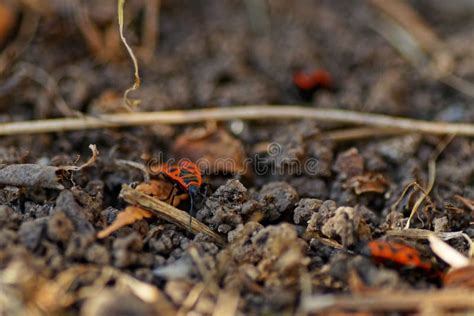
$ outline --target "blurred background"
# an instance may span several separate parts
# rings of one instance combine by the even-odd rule
[[[251,104],[306,104],[319,107],[333,107],[408,116],[425,119],[472,120],[472,90],[456,87],[439,79],[448,73],[470,80],[474,79],[474,49],[472,43],[474,35],[474,0],[361,1],[277,1],[250,0],[242,1],[193,1],[127,0],[125,6],[125,35],[138,58],[143,85],[133,96],[142,100],[139,111]],[[79,112],[90,114],[124,111],[120,105],[122,93],[133,81],[133,68],[129,57],[119,38],[116,1],[3,0],[0,5],[0,103],[3,121],[33,119],[75,115]],[[331,84],[306,91],[295,85],[294,77],[299,71],[309,74],[322,69],[331,77]]]
[[[11,174],[5,176],[0,190],[0,315],[3,302],[9,310],[31,315],[51,314],[111,315],[114,311],[129,311],[131,314],[155,315],[156,308],[165,314],[166,304],[192,315],[210,315],[217,304],[253,314],[299,312],[303,294],[379,292],[385,298],[385,289],[433,289],[440,286],[423,272],[410,270],[407,276],[345,251],[359,241],[378,238],[389,229],[398,229],[406,224],[411,210],[419,207],[410,227],[449,233],[463,231],[472,238],[472,199],[474,198],[473,142],[471,137],[438,137],[418,133],[381,135],[369,129],[369,134],[354,141],[350,125],[298,120],[233,121],[218,124],[161,125],[0,137],[0,165],[33,164],[34,171],[74,166],[61,191],[39,182],[32,186],[11,183]],[[132,99],[141,101],[132,111],[189,110],[240,105],[303,105],[312,108],[344,109],[427,120],[474,122],[474,0],[127,0],[124,7],[124,34],[137,58],[142,86],[129,94]],[[123,92],[134,84],[134,65],[119,35],[116,0],[0,0],[0,123],[40,119],[91,116],[130,111],[123,105]],[[236,161],[239,170],[249,157],[266,157],[268,164],[286,171],[281,173],[249,175],[236,180],[235,170],[218,170],[209,181],[215,193],[196,215],[204,224],[235,242],[222,249],[201,235],[194,236],[163,220],[138,218],[135,223],[100,241],[95,233],[106,228],[127,205],[119,196],[122,185],[146,181],[140,163],[163,154],[164,158],[207,158],[212,162],[225,157]],[[287,161],[317,161],[315,172],[287,173]],[[77,167],[90,157],[89,144],[96,144],[100,154],[87,168]],[[459,237],[451,242],[457,249],[467,254],[468,243]],[[240,286],[242,297],[220,290]],[[29,183],[32,165],[20,174]],[[349,137],[326,137],[336,129]],[[417,244],[431,254],[425,240]],[[273,156],[269,145],[278,145]]]

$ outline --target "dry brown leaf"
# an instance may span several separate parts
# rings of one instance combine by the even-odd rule
[[[0,3],[0,45],[4,44],[10,34],[16,23],[17,19],[15,9],[10,6],[9,6],[5,3],[1,2],[3,3]]]
[[[203,132],[202,129],[195,129],[178,136],[172,150],[177,158],[186,158],[192,161],[197,162],[201,169],[212,174],[219,173],[238,173],[243,174],[245,170],[245,166],[246,154],[241,141],[234,137],[222,128],[212,128]]]
[[[361,175],[358,175],[351,178],[345,183],[346,187],[354,189],[354,192],[358,195],[369,192],[383,193],[387,190],[388,186],[388,182],[385,178],[381,173],[368,172]]]
[[[101,231],[97,234],[97,238],[102,239],[108,236],[122,227],[127,225],[132,224],[144,218],[150,218],[153,214],[148,211],[143,209],[139,207],[131,206],[127,206],[125,210],[119,213],[113,223]]]
[[[458,287],[469,288],[474,289],[474,266],[472,263],[471,265],[451,270],[444,276],[443,282],[446,287]]]

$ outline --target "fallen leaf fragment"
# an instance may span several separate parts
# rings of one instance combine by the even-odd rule
[[[185,158],[197,163],[202,170],[211,174],[220,173],[224,173],[241,174],[245,173],[245,168],[246,154],[243,146],[240,140],[234,137],[222,128],[214,128],[203,132],[201,129],[195,129],[178,136],[172,150],[177,158]]]
[[[136,188],[136,190],[159,199],[166,202],[172,202],[173,206],[177,206],[183,200],[187,198],[187,194],[176,195],[175,189],[172,184],[164,180],[152,180],[139,184]],[[117,216],[113,223],[98,233],[96,238],[102,239],[109,236],[111,234],[124,226],[132,224],[144,218],[150,218],[154,214],[140,207],[134,206],[128,206],[121,212]]]
[[[9,36],[15,25],[17,20],[16,14],[16,10],[12,7],[5,3],[1,2],[0,5],[0,45],[4,44],[7,39]]]
[[[446,287],[458,287],[469,288],[474,289],[474,265],[472,264],[467,266],[459,268],[454,269],[448,272],[444,277],[443,282]]]
[[[102,239],[108,236],[119,229],[127,225],[132,224],[144,218],[150,218],[153,214],[139,207],[131,206],[127,206],[125,210],[119,213],[113,223],[101,231],[97,234],[97,238]]]
[[[383,193],[387,190],[388,186],[388,182],[385,178],[381,173],[368,172],[361,175],[358,175],[351,178],[345,183],[345,187],[352,188],[357,195],[370,192]]]

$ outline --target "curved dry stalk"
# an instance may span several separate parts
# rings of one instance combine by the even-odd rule
[[[404,229],[409,229],[410,224],[413,217],[416,214],[419,207],[423,201],[427,198],[431,191],[434,185],[436,172],[436,161],[433,159],[429,161],[428,166],[428,183],[421,196],[418,198],[413,207]]]
[[[418,209],[421,204],[429,195],[434,186],[436,175],[436,162],[438,158],[444,150],[454,138],[456,136],[451,134],[448,139],[439,145],[437,151],[433,157],[429,160],[428,165],[428,182],[426,187],[423,192],[423,194],[415,203],[413,207],[407,222],[405,226],[405,230],[409,228],[411,220],[416,213]]]
[[[95,144],[90,144],[89,147],[92,153],[92,155],[87,162],[79,166],[62,166],[58,168],[65,170],[66,171],[79,171],[86,167],[90,166],[91,165],[96,161],[99,154],[99,152]]]
[[[120,37],[130,56],[132,60],[134,68],[134,84],[124,92],[123,98],[124,98],[126,108],[130,111],[134,108],[139,104],[139,100],[132,100],[127,97],[129,93],[136,90],[140,87],[141,81],[139,73],[138,61],[132,49],[129,45],[124,35],[123,29],[124,21],[124,12],[123,14],[124,8],[125,0],[118,0],[117,6],[118,10],[118,17],[119,31]]]
[[[288,105],[255,105],[251,106],[238,106],[227,108],[209,108],[196,110],[178,111],[140,112],[101,115],[96,117],[86,116],[79,118],[66,118],[4,123],[0,125],[0,135],[32,134],[36,133],[59,132],[90,129],[163,124],[175,125],[211,121],[222,121],[238,119],[249,120],[269,120],[310,119],[320,121],[363,125],[388,128],[394,128],[408,131],[439,135],[454,134],[458,136],[474,136],[474,124],[464,123],[452,123],[425,121],[385,115],[335,109],[327,109]]]

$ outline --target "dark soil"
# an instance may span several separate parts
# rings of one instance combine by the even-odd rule
[[[143,163],[153,157],[175,158],[183,155],[183,149],[175,146],[176,139],[196,126],[157,126],[94,130],[34,135],[2,136],[0,143],[0,163],[3,169],[15,164],[30,165],[20,180],[12,179],[11,169],[0,170],[4,179],[0,191],[0,288],[0,314],[11,315],[21,314],[142,315],[193,311],[192,315],[211,315],[221,297],[219,289],[238,296],[238,312],[251,314],[296,313],[303,294],[351,294],[378,290],[437,289],[442,282],[426,271],[376,262],[359,251],[360,246],[405,225],[421,190],[412,190],[395,206],[406,186],[415,181],[424,188],[428,180],[428,163],[447,137],[411,134],[336,143],[320,137],[328,130],[345,127],[321,122],[284,121],[230,122],[218,125],[226,142],[240,163],[247,158],[253,163],[243,177],[218,170],[205,176],[212,189],[198,205],[196,218],[227,238],[228,244],[223,249],[201,234],[194,236],[157,217],[136,222],[99,241],[95,234],[111,223],[126,204],[118,198],[121,185],[145,181],[141,170],[116,162],[120,159]],[[138,111],[152,111],[257,104],[295,104],[389,114],[427,120],[474,122],[474,100],[437,81],[424,77],[406,61],[372,27],[377,12],[364,1],[270,1],[269,26],[257,30],[243,1],[162,1],[158,47],[150,61],[139,55],[145,9],[140,1],[126,1],[126,35],[139,57],[142,86],[133,96],[141,100]],[[0,69],[0,121],[7,122],[67,116],[59,105],[62,99],[70,110],[92,115],[122,111],[121,94],[131,84],[133,71],[129,58],[117,38],[116,2],[87,2],[89,18],[110,42],[119,44],[108,48],[107,59],[90,49],[73,13],[76,7],[47,0],[44,8],[31,8],[25,3],[11,6],[19,19],[0,41],[5,67]],[[410,227],[443,232],[462,231],[474,239],[473,211],[465,201],[474,200],[474,142],[468,137],[455,137],[437,159],[435,186],[412,219]],[[447,44],[457,59],[455,73],[474,81],[473,13],[445,9],[442,1],[410,1]],[[332,75],[335,87],[301,94],[291,81],[294,71],[324,69]],[[12,45],[21,45],[22,20],[41,18],[28,46],[15,58],[3,54]],[[136,293],[128,275],[160,289],[159,305],[152,303]],[[426,240],[389,238],[411,245],[443,272],[447,266],[433,255]],[[89,144],[96,144],[100,154],[94,164],[81,170],[57,174],[61,166],[82,164],[90,157]],[[447,241],[465,255],[469,245],[463,238]],[[316,168],[295,170],[289,161],[302,165],[315,160]],[[44,172],[35,179],[32,164]],[[277,152],[267,151],[267,144],[277,144]],[[189,203],[184,201],[179,208],[188,211]]]

